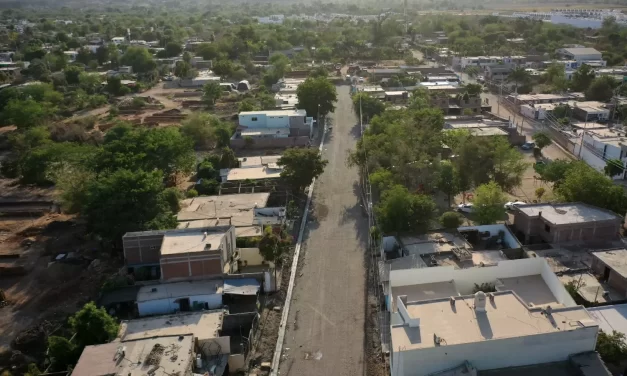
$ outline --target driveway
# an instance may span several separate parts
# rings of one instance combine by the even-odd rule
[[[312,204],[313,209],[312,216],[305,233],[289,316],[283,350],[284,355],[279,370],[281,376],[318,376],[322,375],[351,376],[364,375],[364,340],[366,284],[365,256],[368,234],[367,219],[362,210],[358,197],[358,169],[347,167],[345,162],[349,149],[354,147],[359,136],[359,129],[353,110],[348,86],[339,86],[336,112],[330,115],[333,129],[326,138],[322,154],[329,162],[324,172],[316,182]]]

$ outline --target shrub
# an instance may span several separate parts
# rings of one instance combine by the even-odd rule
[[[216,180],[210,179],[203,179],[200,183],[196,185],[196,190],[197,190],[199,194],[206,195],[212,195],[216,194],[218,190],[219,184]]]
[[[449,229],[455,229],[462,225],[463,219],[462,217],[459,213],[450,211],[442,214],[439,220],[441,225],[446,228]]]
[[[186,197],[189,198],[193,198],[198,196],[198,192],[197,190],[192,188],[193,189],[189,189],[186,193]]]

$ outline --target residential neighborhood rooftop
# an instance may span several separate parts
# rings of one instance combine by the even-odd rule
[[[548,203],[544,204],[532,204],[515,206],[516,209],[530,217],[537,217],[541,216],[547,221],[553,224],[558,225],[582,223],[615,220],[620,219],[617,215],[608,211],[589,205],[581,203],[575,203],[553,204]]]
[[[249,180],[270,179],[279,178],[281,174],[282,169],[278,168],[273,168],[262,166],[264,167],[240,168],[228,169],[220,170],[220,174],[223,178],[226,177],[226,181],[234,181]]]
[[[111,375],[142,376],[149,374],[153,376],[168,376],[178,374],[184,375],[191,367],[193,361],[194,335],[177,336],[157,337],[131,341],[109,343],[85,347],[77,364],[73,371],[71,376],[107,376]]]
[[[219,249],[225,234],[224,232],[206,232],[199,228],[198,231],[174,232],[165,233],[164,235],[161,247],[161,255],[173,255],[207,251]]]
[[[419,327],[401,326],[393,326],[391,330],[393,346],[407,350],[437,347],[433,337],[441,338],[447,346],[492,340],[529,336],[545,333],[550,333],[596,326],[596,323],[582,306],[566,308],[554,308],[551,315],[544,315],[540,308],[529,308],[513,291],[493,292],[493,302],[486,298],[485,313],[477,312],[474,308],[475,295],[454,297],[454,304],[447,298],[407,303],[406,308],[409,318],[421,320]]]
[[[201,295],[220,294],[223,290],[223,281],[219,280],[207,280],[203,281],[190,281],[143,286],[139,291],[137,297],[137,303],[142,302],[160,299],[186,297]]]
[[[623,278],[627,278],[627,249],[623,248],[594,252],[591,253],[592,257],[598,259],[617,273]]]
[[[588,311],[593,318],[599,325],[600,329],[607,333],[611,333],[614,331],[627,335],[627,304],[620,304],[616,305],[612,305],[599,307],[594,307],[588,308]]]
[[[234,194],[210,196],[203,196],[182,200],[181,205],[182,209],[177,215],[178,221],[189,220],[214,219],[231,219],[233,226],[248,226],[253,225],[254,208],[265,208],[270,194],[268,193],[246,193],[244,194]]]
[[[243,116],[250,115],[257,115],[262,114],[268,116],[305,116],[307,111],[300,109],[290,109],[288,110],[274,110],[252,111],[244,111],[239,113],[240,116],[245,115]]]
[[[183,313],[130,320],[123,320],[120,324],[120,328],[118,334],[118,338],[123,341],[142,339],[157,337],[192,334],[200,340],[215,338],[219,336],[219,331],[222,327],[222,322],[224,315],[224,311],[220,310],[207,311],[187,313]]]
[[[474,127],[469,129],[469,132],[474,136],[479,136],[477,137],[486,136],[508,136],[509,134],[505,131],[497,127],[486,127],[488,128],[480,127]]]
[[[601,54],[599,51],[593,48],[583,47],[584,48],[581,47],[577,48],[564,48],[563,50],[573,55],[584,55]]]

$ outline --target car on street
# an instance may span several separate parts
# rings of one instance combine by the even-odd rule
[[[533,150],[535,147],[535,143],[531,142],[525,142],[521,147],[522,150]]]
[[[479,83],[483,83],[484,81],[484,77],[482,76],[478,76],[477,75],[476,80]]]
[[[473,204],[471,203],[462,203],[457,206],[457,210],[458,212],[471,213],[473,210]]]
[[[526,202],[522,201],[515,201],[513,202],[508,202],[504,204],[504,209],[509,210],[513,210],[515,206],[522,205],[526,205]]]

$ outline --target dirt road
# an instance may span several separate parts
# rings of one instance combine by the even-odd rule
[[[329,161],[324,173],[316,183],[312,204],[314,213],[305,233],[300,266],[295,283],[294,292],[283,349],[285,354],[279,370],[281,376],[316,376],[323,375],[346,376],[362,375],[364,371],[364,336],[366,281],[364,254],[366,250],[368,233],[367,219],[363,213],[358,197],[358,174],[356,169],[349,169],[345,163],[349,148],[353,148],[359,136],[357,120],[353,112],[348,86],[339,86],[338,91],[338,102],[330,124],[334,128],[327,137],[322,156]]]

